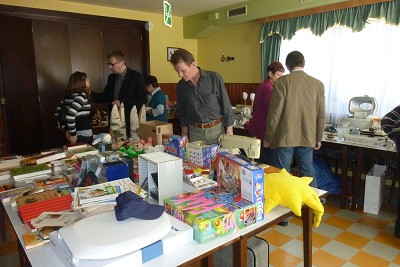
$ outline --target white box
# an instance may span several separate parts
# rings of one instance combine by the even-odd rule
[[[386,166],[375,164],[370,170],[366,176],[365,188],[364,203],[364,207],[363,211],[369,213],[378,214],[383,201],[383,187],[385,183],[385,178]]]
[[[141,185],[146,178],[149,177],[148,182],[148,195],[149,197],[154,190],[158,191],[158,199],[159,205],[164,205],[164,199],[170,197],[182,194],[183,192],[183,181],[182,176],[183,174],[182,159],[164,152],[154,152],[147,154],[139,154],[138,160],[139,174],[139,184]],[[158,189],[151,176],[152,173],[158,173]]]
[[[186,145],[186,154],[188,161],[189,161],[197,165],[205,167],[210,168],[212,160],[216,157],[218,146],[217,144],[207,145],[200,141],[195,141],[197,142],[191,142],[187,144]]]

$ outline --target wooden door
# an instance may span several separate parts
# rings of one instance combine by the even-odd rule
[[[68,23],[49,21],[41,21],[33,20],[33,35],[36,64],[38,87],[40,102],[42,138],[42,148],[49,148],[60,147],[66,143],[64,132],[58,129],[56,120],[54,113],[57,106],[65,94],[65,90],[67,86],[69,77],[71,73],[71,65],[69,44]]]
[[[7,139],[7,135],[5,119],[6,119],[5,106],[5,94],[3,86],[2,77],[2,75],[0,75],[0,156],[4,156],[10,153],[7,151],[9,151]],[[1,72],[1,63],[0,65],[0,74]]]
[[[88,76],[90,80],[92,90],[98,92],[99,90],[103,92],[103,66],[105,63],[102,59],[101,34],[100,27],[95,25],[76,24],[69,24],[69,26],[71,58],[72,72],[79,71],[85,72]]]
[[[106,83],[107,77],[111,72],[106,64],[107,56],[111,51],[119,50],[123,52],[125,56],[126,65],[130,68],[135,70],[141,73],[145,76],[147,76],[147,72],[145,59],[144,42],[145,37],[142,31],[142,27],[139,26],[135,27],[111,27],[102,27],[102,37],[103,57],[104,61],[103,65],[104,79]]]
[[[0,61],[2,73],[2,82],[5,98],[5,105],[8,145],[10,153],[24,154],[39,151],[41,146],[41,125],[39,101],[34,51],[33,47],[32,26],[30,20],[1,15],[0,18]]]

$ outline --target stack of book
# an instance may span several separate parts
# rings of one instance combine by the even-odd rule
[[[81,213],[84,217],[88,217],[97,214],[112,210],[116,204],[116,198],[118,194],[127,191],[131,191],[137,194],[143,198],[146,198],[147,192],[141,189],[138,185],[134,184],[130,178],[125,178],[117,180],[94,185],[86,187],[75,187],[74,192],[72,195],[73,201],[72,208],[77,211]],[[79,195],[82,195],[85,191],[85,198],[87,193],[94,192],[94,194],[100,193],[101,191],[96,189],[106,190],[104,189],[109,186],[114,187],[119,192],[116,194],[111,194],[106,197],[106,199],[100,200],[93,197],[88,198],[90,199],[83,199],[84,203],[80,200]],[[90,198],[93,199],[91,202]]]
[[[24,158],[21,156],[7,156],[3,157],[0,157],[0,170],[7,170],[12,168],[19,167],[20,165],[20,161]]]
[[[71,209],[72,197],[71,195],[66,195],[64,196],[57,196],[53,198],[46,199],[31,203],[20,206],[19,209],[18,214],[22,222],[25,223],[29,221],[34,218],[36,218],[44,212],[49,212],[68,211]],[[34,194],[30,196],[37,195],[38,194]],[[47,192],[49,191],[44,191]]]
[[[54,160],[62,159],[66,157],[66,153],[64,149],[60,148],[60,149],[51,150],[47,151],[44,151],[39,154],[23,158],[20,162],[21,167],[22,166],[28,166],[38,164],[46,163],[50,162]]]
[[[49,176],[51,172],[51,169],[47,164],[43,163],[44,164],[33,165],[16,168],[10,170],[10,172],[12,179],[16,182],[26,180],[31,180],[31,181],[41,177]]]
[[[10,171],[8,170],[3,170],[5,171],[0,171],[0,182],[3,183],[8,183],[10,181],[11,177]]]
[[[96,148],[92,146],[86,146],[80,147],[82,146],[78,146],[76,147],[72,147],[68,148],[67,153],[67,157],[81,157],[87,155],[99,154],[99,150]]]
[[[120,187],[116,185],[111,185],[99,184],[95,186],[83,187],[81,187],[76,190],[76,192],[80,205],[84,206],[85,205],[89,205],[95,203],[102,203],[107,202],[110,200],[115,200],[115,199],[121,191]]]
[[[3,203],[7,203],[11,201],[11,200],[23,195],[25,193],[30,191],[35,187],[31,184],[26,184],[26,185],[19,187],[14,187],[14,185],[10,185],[6,187],[4,186],[0,187],[5,190],[3,191],[1,191],[0,194],[0,199]]]

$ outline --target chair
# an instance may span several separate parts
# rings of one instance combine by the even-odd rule
[[[326,154],[326,158],[329,166],[333,163],[335,170],[335,174],[339,174],[338,173],[339,166],[341,169],[342,163],[342,155],[343,155],[341,150],[337,151],[331,151]],[[357,158],[357,153],[352,151],[349,151],[348,155],[348,159],[350,163],[348,169],[353,171],[354,174],[354,169]]]
[[[342,192],[346,195],[346,199],[351,202],[350,203],[350,208],[352,205],[353,200],[352,193],[348,194],[348,192],[352,192],[353,182],[355,178],[355,168],[357,160],[357,153],[353,151],[349,151],[348,154],[348,171],[350,170],[352,173],[351,187],[346,186],[347,189],[346,192]],[[338,174],[338,170],[340,167],[342,173],[342,168],[343,164],[342,161],[342,157],[343,153],[342,150],[334,150],[336,151],[331,151],[326,154],[326,158],[329,168],[330,166],[331,169],[333,164],[335,170],[334,172],[337,176]],[[349,180],[347,179],[346,181],[346,185],[348,185]]]

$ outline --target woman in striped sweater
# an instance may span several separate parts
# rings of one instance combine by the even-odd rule
[[[64,102],[66,107],[66,119],[67,125],[65,126],[66,133],[66,137],[71,145],[80,142],[91,144],[93,140],[93,134],[91,124],[91,106],[87,96],[90,95],[90,82],[85,73],[77,71],[73,73],[70,77],[65,97],[57,108],[55,114],[56,118],[58,115]]]

